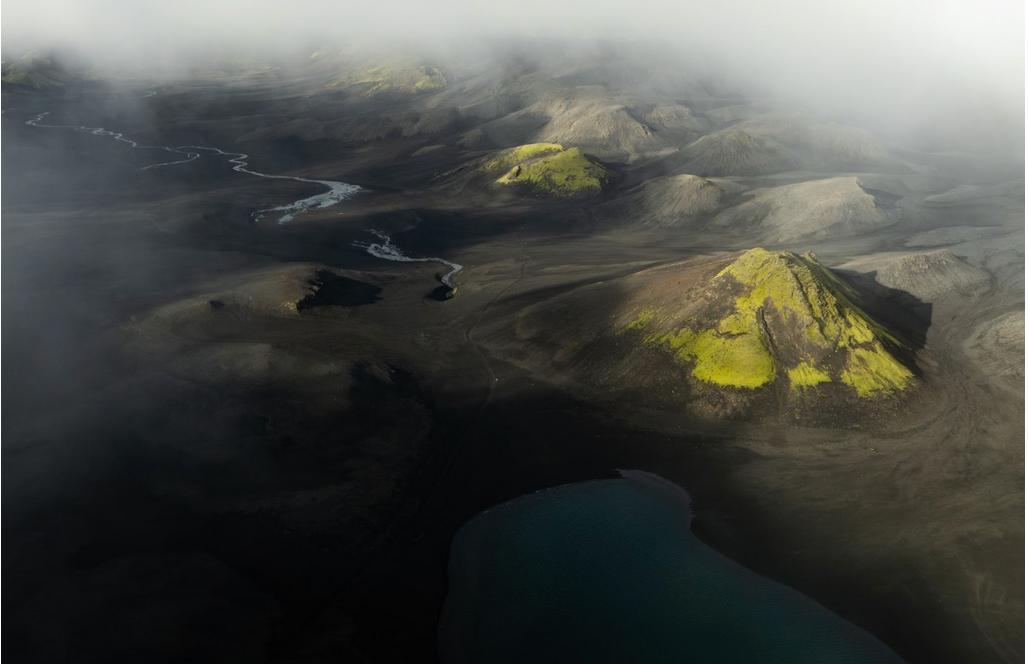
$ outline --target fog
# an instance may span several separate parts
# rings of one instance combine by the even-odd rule
[[[318,45],[364,41],[380,46],[417,41],[439,47],[481,48],[483,57],[500,38],[521,37],[557,39],[656,40],[679,52],[682,61],[654,65],[716,71],[746,86],[749,92],[778,104],[803,104],[860,123],[902,141],[905,134],[951,139],[951,148],[966,149],[973,145],[1002,147],[1023,141],[1024,91],[1024,3],[915,0],[898,4],[879,0],[858,3],[788,0],[769,3],[747,0],[714,3],[641,1],[483,3],[461,0],[427,3],[394,0],[372,3],[312,1],[297,3],[186,0],[174,3],[109,0],[61,0],[45,4],[10,0],[3,6],[3,44],[7,57],[29,48],[65,48],[92,63],[153,73],[190,65],[213,50],[244,49],[271,57],[307,52]]]

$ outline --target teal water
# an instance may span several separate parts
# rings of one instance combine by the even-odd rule
[[[689,531],[688,494],[655,476],[628,471],[627,478],[572,484],[524,496],[482,513],[467,523],[454,537],[449,568],[449,589],[439,628],[440,657],[445,664],[483,663],[614,662],[733,664],[827,664],[900,663],[901,659],[875,638],[801,594],[743,568],[705,545]]]

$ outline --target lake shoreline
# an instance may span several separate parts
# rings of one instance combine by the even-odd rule
[[[705,545],[682,521],[683,507],[688,514],[688,494],[656,474],[628,470],[617,479],[580,482],[531,493],[482,512],[465,524],[454,537],[449,568],[449,592],[440,618],[439,645],[443,664],[488,661],[567,661],[569,655],[591,661],[625,661],[625,656],[640,656],[646,661],[677,661],[696,655],[709,662],[736,662],[755,657],[767,662],[903,662],[879,640],[794,590],[752,572]],[[715,635],[732,632],[730,641]]]

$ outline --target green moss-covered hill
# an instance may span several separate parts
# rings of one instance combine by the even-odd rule
[[[557,143],[534,143],[505,150],[483,164],[482,170],[493,176],[500,175],[494,181],[501,185],[521,187],[537,195],[555,198],[574,198],[598,194],[610,180],[611,172],[588,157],[579,148],[567,148]]]
[[[657,307],[640,307],[624,328],[641,333],[644,344],[667,350],[694,381],[715,386],[752,391],[774,385],[788,385],[788,394],[799,396],[832,384],[845,385],[859,399],[877,399],[897,393],[913,385],[914,375],[897,356],[903,345],[859,307],[848,296],[849,289],[811,255],[801,256],[787,252],[773,252],[758,248],[749,251],[719,272],[708,286],[703,305],[686,318],[665,314]]]
[[[439,90],[446,88],[448,82],[443,72],[437,67],[412,61],[397,61],[385,64],[360,67],[334,79],[327,87],[334,88],[347,88],[356,87],[363,88],[363,95],[370,97],[389,92],[405,94],[414,94]]]

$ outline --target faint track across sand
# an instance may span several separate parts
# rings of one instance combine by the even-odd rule
[[[486,395],[476,414],[471,433],[474,433],[483,414],[492,399],[498,380],[487,359],[485,354],[474,338],[474,329],[482,322],[490,307],[511,289],[522,281],[525,277],[527,265],[531,258],[526,251],[526,243],[517,235],[521,250],[519,275],[516,279],[509,283],[484,305],[475,319],[465,330],[464,335],[466,341],[485,368],[489,375],[489,387]]]

